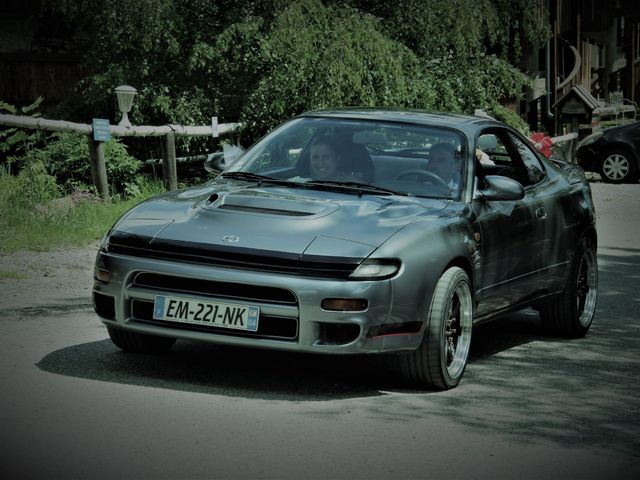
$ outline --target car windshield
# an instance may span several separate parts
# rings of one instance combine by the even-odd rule
[[[334,188],[339,185],[347,189],[362,189],[366,186],[370,186],[369,192],[374,192],[449,199],[457,199],[460,195],[464,170],[462,135],[454,130],[437,127],[367,120],[304,117],[295,119],[283,125],[268,135],[246,152],[241,158],[226,169],[223,175],[248,180],[268,179],[302,184],[310,188]],[[249,175],[237,175],[241,172]]]

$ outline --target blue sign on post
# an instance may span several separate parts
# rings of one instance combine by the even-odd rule
[[[108,119],[93,118],[92,121],[93,137],[94,141],[98,141],[105,142],[111,140],[111,133],[109,121]]]

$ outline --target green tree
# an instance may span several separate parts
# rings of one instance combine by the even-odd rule
[[[355,0],[351,3],[383,19],[383,24],[388,35],[406,45],[422,59],[435,80],[434,86],[439,109],[472,113],[475,108],[482,108],[521,128],[525,128],[524,123],[501,106],[504,101],[521,99],[530,78],[517,67],[523,55],[522,45],[529,45],[534,52],[544,44],[549,35],[548,16],[541,1],[513,0],[402,0],[395,2],[372,0]]]
[[[276,16],[257,53],[258,66],[261,76],[242,111],[242,120],[247,129],[255,135],[262,133],[285,119],[309,109],[357,105],[366,106],[427,107],[436,104],[429,86],[430,77],[410,49],[384,35],[377,20],[370,15],[362,14],[353,8],[341,6],[325,6],[318,0],[302,0],[291,4]]]
[[[518,67],[524,47],[535,49],[547,38],[546,15],[539,0],[531,4],[525,0],[322,0],[255,0],[246,2],[197,0],[48,0],[47,8],[55,9],[77,33],[78,43],[83,45],[89,76],[79,83],[76,96],[65,105],[74,120],[85,121],[93,116],[116,117],[113,87],[124,83],[139,89],[131,117],[137,124],[188,123],[209,123],[209,117],[217,114],[221,121],[244,121],[249,142],[284,119],[308,109],[353,105],[410,107],[468,112],[481,107],[521,128],[525,124],[501,106],[507,100],[519,100],[529,79]]]
[[[64,105],[65,113],[79,122],[98,116],[116,119],[117,115],[113,90],[117,85],[126,84],[134,86],[138,91],[130,117],[137,124],[192,123],[208,123],[211,116],[225,111],[220,102],[232,95],[228,79],[229,63],[238,60],[237,56],[226,57],[220,62],[221,56],[234,48],[239,51],[250,48],[253,37],[240,36],[236,45],[229,45],[230,41],[236,40],[227,30],[229,25],[240,24],[238,31],[245,30],[244,24],[247,18],[254,18],[254,11],[268,18],[273,8],[271,1],[236,2],[229,0],[142,0],[134,2],[127,0],[45,0],[45,8],[56,11],[63,22],[76,31],[77,41],[85,55],[85,66],[89,75],[78,83],[76,95]],[[252,70],[249,64],[244,70]]]

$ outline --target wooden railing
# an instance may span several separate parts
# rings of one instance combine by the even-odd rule
[[[136,126],[126,127],[115,125],[110,125],[111,135],[115,137],[137,137],[164,136],[163,161],[163,169],[165,184],[168,189],[173,190],[177,189],[177,174],[175,144],[175,135],[190,136],[217,136],[231,133],[237,130],[241,124],[235,123],[225,123],[214,126],[188,126],[174,125],[152,126]],[[91,162],[92,180],[101,197],[105,199],[109,199],[108,183],[103,142],[93,140],[93,125],[72,122],[16,115],[0,114],[0,125],[12,127],[42,130],[71,132],[87,136]]]

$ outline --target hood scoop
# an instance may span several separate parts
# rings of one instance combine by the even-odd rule
[[[252,193],[244,192],[243,193],[215,194],[210,197],[211,203],[204,207],[209,210],[221,210],[241,212],[264,215],[271,215],[293,217],[307,217],[325,215],[334,211],[338,208],[337,204],[330,202],[310,201],[270,195],[257,195]]]

